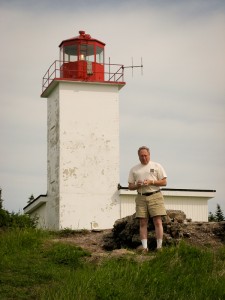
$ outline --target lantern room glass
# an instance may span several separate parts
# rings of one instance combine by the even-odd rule
[[[78,53],[77,48],[78,48],[77,45],[68,45],[61,48],[61,60],[67,62],[71,62],[76,61],[78,60],[77,51]]]
[[[95,60],[94,49],[94,45],[81,44],[80,47],[79,61],[80,60],[84,60],[92,62],[96,61]]]
[[[82,60],[99,63],[102,64],[104,63],[104,48],[99,47],[92,44],[84,44],[80,44],[64,45],[60,50],[60,60],[63,62],[73,62],[77,61]]]
[[[101,48],[97,46],[96,47],[96,62],[99,63],[103,64],[104,62],[104,52],[103,48]]]

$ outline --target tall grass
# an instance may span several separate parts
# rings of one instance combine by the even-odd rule
[[[32,229],[30,230],[13,230],[0,234],[0,298],[4,300],[8,299],[73,300],[110,300],[115,299],[132,300],[153,299],[165,300],[169,299],[190,300],[194,299],[198,300],[225,299],[225,246],[217,251],[203,250],[181,243],[176,247],[167,248],[160,253],[149,254],[149,260],[141,263],[136,261],[132,255],[124,258],[113,258],[105,260],[99,265],[88,263],[82,257],[90,254],[73,245],[53,241],[53,237],[47,232]]]
[[[48,232],[34,229],[22,229],[16,229],[1,232],[0,237],[0,299],[40,299],[42,291],[49,288],[49,284],[54,285],[55,283],[59,284],[63,281],[61,279],[69,276],[71,270],[79,267],[79,260],[80,256],[89,255],[78,247],[51,242],[52,238]]]
[[[202,251],[193,247],[182,244],[176,248],[168,249],[157,255],[152,259],[141,264],[131,259],[112,259],[107,261],[97,268],[91,267],[78,270],[68,278],[66,286],[54,288],[45,292],[43,299],[97,299],[101,300],[118,299],[130,300],[143,299],[160,299],[164,300],[169,299],[193,299],[200,300],[225,299],[225,276],[224,272],[225,268],[224,257],[209,251]]]

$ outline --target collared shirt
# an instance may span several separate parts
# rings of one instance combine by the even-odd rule
[[[149,180],[160,180],[166,177],[167,177],[166,173],[163,167],[158,163],[151,161],[146,165],[144,165],[140,163],[132,168],[131,168],[128,179],[128,182],[136,184],[140,179],[140,181]],[[159,190],[159,186],[150,185],[148,186],[143,186],[137,189],[138,193],[146,193],[155,191]]]

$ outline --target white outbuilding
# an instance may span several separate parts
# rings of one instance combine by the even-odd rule
[[[204,222],[208,222],[208,201],[215,197],[216,190],[181,189],[163,188],[161,190],[164,197],[165,205],[167,210],[181,210],[186,214],[186,218],[193,221]],[[134,191],[130,191],[126,188],[120,188],[119,193],[120,193],[121,213],[121,218],[135,213],[135,198],[137,193]]]

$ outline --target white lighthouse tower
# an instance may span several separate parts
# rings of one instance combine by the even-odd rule
[[[90,229],[97,228],[101,229],[112,228],[116,219],[120,218],[120,206],[117,188],[119,181],[119,91],[125,84],[123,80],[123,65],[104,64],[104,43],[92,37],[83,31],[79,31],[79,36],[62,41],[60,45],[60,60],[53,63],[43,78],[43,91],[41,97],[47,98],[47,125],[48,135],[47,166],[47,195],[38,197],[28,210],[32,210],[37,213],[41,227],[52,229],[70,228],[75,229]]]

